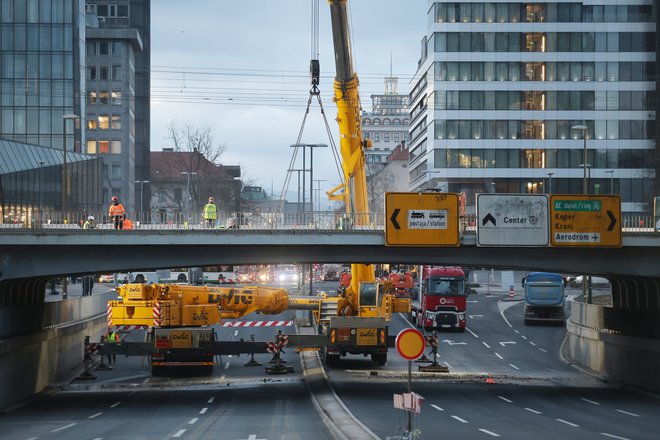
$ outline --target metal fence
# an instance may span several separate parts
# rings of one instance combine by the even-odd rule
[[[386,219],[384,213],[360,213],[344,214],[325,211],[319,212],[277,213],[242,212],[238,213],[220,214],[215,222],[208,223],[200,218],[190,218],[181,213],[162,216],[144,213],[130,217],[131,226],[125,225],[125,229],[148,230],[207,230],[211,229],[231,231],[236,230],[304,230],[327,231],[384,231]],[[0,231],[46,230],[50,231],[63,230],[70,231],[79,230],[83,232],[83,225],[88,216],[94,216],[93,228],[99,230],[111,230],[115,227],[105,211],[97,213],[81,213],[43,212],[41,218],[37,216],[29,221],[17,221],[9,223],[0,223]],[[654,219],[649,215],[624,215],[621,220],[623,234],[632,235],[655,234]],[[477,219],[475,214],[460,216],[460,231],[466,233],[475,233],[477,228]]]

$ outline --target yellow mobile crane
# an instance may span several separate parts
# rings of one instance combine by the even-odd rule
[[[151,355],[154,374],[167,365],[198,365],[213,368],[213,354],[231,354],[264,352],[264,342],[246,343],[215,342],[215,334],[209,326],[219,323],[221,319],[239,318],[254,312],[275,314],[288,309],[312,309],[320,334],[289,336],[289,345],[301,348],[320,348],[324,352],[326,363],[333,363],[348,353],[370,355],[373,361],[383,366],[386,362],[388,345],[388,324],[394,312],[410,313],[410,299],[396,298],[391,285],[376,283],[374,265],[351,264],[351,284],[340,297],[314,297],[290,298],[285,290],[260,287],[235,288],[199,286],[130,284],[117,288],[122,300],[109,302],[109,324],[116,326],[150,326],[152,342],[133,347],[127,346],[116,353]],[[359,80],[353,70],[347,10],[348,0],[329,0],[331,14],[336,66],[336,78],[334,84],[334,100],[337,104],[344,183],[327,193],[331,199],[344,201],[347,214],[354,214],[354,225],[368,224],[369,216],[366,180],[365,151],[371,144],[362,138],[361,109],[358,91]],[[318,62],[312,61],[312,82],[318,81]]]

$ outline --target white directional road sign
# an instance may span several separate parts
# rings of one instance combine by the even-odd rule
[[[477,195],[477,246],[549,246],[549,213],[548,196],[539,194],[500,194],[482,193]]]

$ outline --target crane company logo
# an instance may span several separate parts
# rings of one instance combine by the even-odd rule
[[[177,333],[173,332],[171,335],[171,339],[175,341],[185,341],[190,340],[191,336],[191,334],[186,332],[184,333]]]
[[[194,312],[192,316],[194,322],[195,321],[200,321],[204,322],[208,321],[208,313],[206,312],[196,313]]]
[[[215,303],[220,303],[222,296],[221,294],[209,294],[208,301],[208,302],[212,304]]]
[[[242,291],[241,293],[236,293],[235,289],[230,289],[226,296],[227,303],[236,305],[240,304],[244,304],[249,305],[253,303],[253,299],[252,290],[247,289]]]
[[[358,345],[377,345],[377,333],[376,329],[370,328],[362,328],[358,329],[357,336],[357,341],[356,341]]]

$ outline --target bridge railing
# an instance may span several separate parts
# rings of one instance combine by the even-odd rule
[[[260,212],[220,213],[216,221],[209,224],[202,219],[201,215],[187,216],[182,213],[167,214],[151,213],[139,213],[129,217],[133,229],[148,230],[200,230],[207,229],[230,230],[303,230],[334,231],[341,230],[384,231],[386,219],[384,213],[358,213],[344,214],[326,211],[308,212],[284,213]],[[112,219],[108,217],[107,212],[73,212],[65,213],[55,212],[45,212],[28,219],[5,220],[0,226],[1,231],[41,230],[54,231],[59,230],[74,231],[83,229],[83,225],[88,216],[94,216],[94,229],[109,230],[114,229]],[[631,235],[656,233],[652,215],[624,215],[621,220],[623,233]],[[475,214],[460,215],[460,231],[466,233],[475,233],[477,228],[477,218]]]

